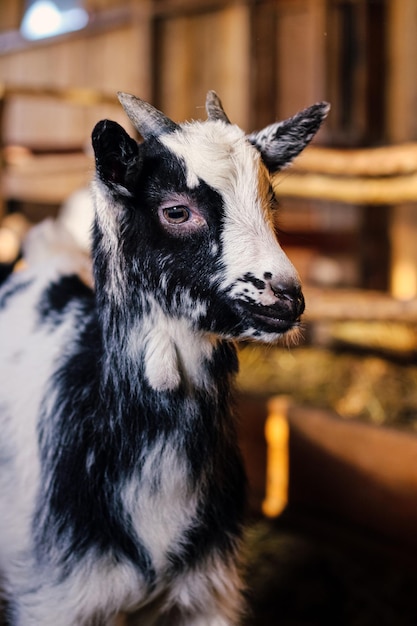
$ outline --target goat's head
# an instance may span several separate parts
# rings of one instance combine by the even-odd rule
[[[134,307],[135,298],[151,302],[168,315],[189,320],[195,329],[214,333],[227,338],[256,338],[263,341],[272,341],[297,326],[304,309],[304,301],[298,275],[277,241],[273,221],[275,201],[271,179],[273,174],[289,164],[314,136],[330,109],[326,103],[315,104],[289,119],[248,135],[229,121],[216,94],[209,91],[206,104],[208,120],[177,125],[154,107],[131,95],[118,94],[123,107],[144,141],[138,144],[116,122],[100,121],[92,132],[97,172],[95,187],[96,207],[96,244],[108,261],[107,288],[112,297],[127,300],[124,305]]]

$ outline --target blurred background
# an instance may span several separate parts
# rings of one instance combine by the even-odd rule
[[[3,205],[24,202],[37,204],[37,212],[26,207],[25,214],[36,220],[43,214],[64,200],[74,189],[86,182],[84,162],[74,156],[89,149],[89,136],[95,121],[106,116],[127,124],[114,98],[117,90],[129,91],[152,102],[175,120],[203,117],[206,90],[217,89],[232,120],[249,131],[289,116],[315,101],[331,101],[331,114],[317,141],[322,145],[340,148],[387,146],[417,140],[415,61],[417,50],[417,8],[415,0],[198,0],[2,0],[0,12],[0,79],[2,84],[1,137],[6,168],[3,177]],[[355,204],[348,202],[362,182],[359,176],[410,174],[414,169],[402,169],[401,154],[388,152],[386,168],[370,170],[343,153],[325,155],[324,173],[335,175],[353,174],[354,180],[336,181],[331,204],[326,197],[294,198],[298,178],[286,192],[279,221],[283,241],[306,282],[338,286],[352,286],[392,291],[406,298],[417,294],[417,283],[414,211],[401,202],[407,194],[387,206],[385,188],[368,204],[366,188]],[[27,160],[32,156],[67,157],[59,159]],[[319,179],[324,197],[329,184]],[[67,27],[72,33],[56,35]]]
[[[58,219],[63,205],[88,185],[94,171],[89,138],[95,122],[105,117],[116,120],[133,133],[114,94],[124,90],[151,102],[176,121],[203,118],[206,91],[216,89],[231,120],[249,132],[286,117],[315,102],[325,100],[331,103],[331,113],[312,145],[274,182],[280,204],[276,227],[281,242],[304,281],[307,306],[302,340],[296,348],[240,346],[241,370],[238,382],[241,444],[249,472],[250,514],[256,522],[249,539],[253,615],[248,624],[410,626],[417,625],[416,577],[413,566],[417,549],[417,38],[417,0],[0,0],[0,280],[16,267],[28,228],[46,218]]]

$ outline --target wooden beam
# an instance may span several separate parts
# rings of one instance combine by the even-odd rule
[[[63,88],[48,86],[20,85],[4,84],[0,83],[0,100],[5,101],[15,97],[31,97],[36,98],[43,97],[81,106],[89,106],[101,104],[117,104],[118,101],[115,93],[106,93],[98,90],[86,88]]]
[[[417,143],[411,142],[374,148],[354,149],[341,149],[311,146],[304,150],[296,160],[289,171],[315,173],[347,177],[348,176],[377,177],[400,175],[406,175],[417,171]]]
[[[286,197],[307,198],[321,200],[334,201],[351,204],[368,205],[391,205],[417,201],[417,172],[408,176],[378,177],[374,178],[346,177],[329,176],[318,174],[300,174],[289,172],[275,177],[274,184],[274,191],[278,197]]]
[[[312,321],[321,322],[346,320],[369,321],[394,321],[415,324],[417,319],[417,299],[405,300],[407,301],[397,299],[384,292],[367,290],[351,289],[329,289],[305,286],[304,291],[307,304],[305,316],[306,321]]]

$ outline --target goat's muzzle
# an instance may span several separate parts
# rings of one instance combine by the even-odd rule
[[[289,286],[282,283],[275,283],[271,282],[270,285],[276,299],[274,303],[266,305],[248,301],[241,301],[240,304],[246,315],[250,316],[258,328],[263,331],[275,333],[284,333],[292,329],[300,320],[300,318],[305,309],[305,303],[303,294],[300,286],[296,285]]]

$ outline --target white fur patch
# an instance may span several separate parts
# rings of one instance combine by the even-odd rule
[[[16,584],[20,598],[17,626],[77,626],[81,624],[98,623],[114,626],[119,623],[118,614],[122,611],[133,611],[147,595],[148,589],[135,567],[129,563],[117,561],[110,556],[99,556],[92,552],[83,559],[62,582],[57,581],[53,573],[46,569],[37,573],[36,580],[27,563],[22,572],[22,584]]]
[[[104,234],[101,245],[105,247],[104,252],[106,252],[109,271],[106,287],[108,297],[119,303],[123,302],[125,278],[123,264],[123,257],[119,252],[120,229],[118,219],[122,210],[109,193],[105,185],[99,179],[92,182],[91,188],[95,206],[97,220]]]
[[[128,345],[130,359],[135,362],[144,357],[145,373],[149,386],[158,391],[166,391],[176,389],[179,385],[182,379],[190,381],[198,387],[204,387],[207,383],[206,361],[210,359],[213,349],[216,344],[216,339],[192,329],[188,320],[165,315],[155,300],[149,298],[147,303],[151,305],[151,312],[139,320],[136,326],[131,329]],[[194,307],[189,307],[195,317],[205,313],[206,309],[204,303],[199,303],[193,300]],[[188,307],[188,295],[184,292],[184,306]]]
[[[13,562],[28,548],[31,519],[38,487],[40,468],[39,460],[37,423],[41,405],[48,381],[55,369],[64,345],[72,344],[74,333],[74,319],[69,306],[65,322],[53,328],[48,324],[37,325],[37,305],[40,295],[49,284],[61,276],[62,267],[66,265],[65,258],[57,258],[56,264],[52,260],[37,267],[35,271],[26,271],[14,276],[15,284],[33,279],[32,284],[14,294],[0,315],[0,344],[1,348],[0,379],[3,383],[0,388],[0,428],[2,435],[0,439],[0,490],[2,497],[2,513],[0,517],[0,561]]]
[[[201,178],[213,188],[222,192],[226,189],[233,189],[236,181],[236,171],[235,158],[248,150],[253,159],[259,153],[249,145],[242,130],[238,126],[225,124],[221,122],[205,121],[207,122],[194,122],[190,124],[183,124],[179,130],[173,133],[162,135],[160,139],[162,143],[178,156],[184,159],[187,170],[187,182],[190,181],[190,187],[196,186]]]
[[[196,516],[197,502],[197,496],[187,484],[188,468],[185,460],[169,442],[158,441],[152,450],[148,451],[141,471],[140,478],[134,477],[130,483],[123,489],[123,501],[126,508],[131,513],[132,523],[140,540],[151,555],[152,562],[157,574],[161,574],[169,565],[167,557],[169,551],[181,551],[181,543],[185,531],[191,527]],[[184,421],[188,418],[184,415]]]

